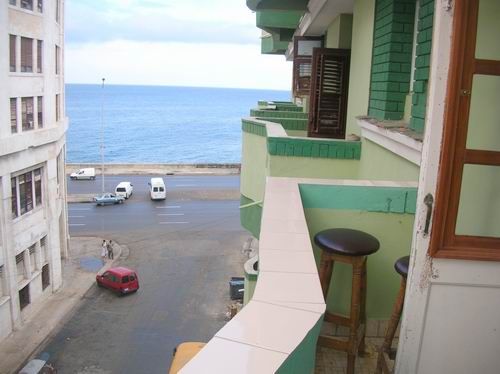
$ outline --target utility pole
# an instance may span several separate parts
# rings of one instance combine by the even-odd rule
[[[101,97],[101,143],[100,147],[101,155],[101,173],[102,191],[100,191],[104,194],[105,193],[104,174],[104,88],[105,78],[102,78]]]

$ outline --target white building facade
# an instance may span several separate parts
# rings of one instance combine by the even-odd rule
[[[62,286],[62,274],[61,259],[66,257],[68,252],[68,236],[66,207],[65,158],[65,135],[68,124],[65,114],[63,61],[64,39],[64,0],[4,0],[0,6],[0,115],[0,341],[37,312],[40,302]]]

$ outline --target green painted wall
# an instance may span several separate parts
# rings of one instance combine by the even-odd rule
[[[434,6],[434,0],[420,0],[419,4],[418,19],[417,40],[413,89],[410,128],[415,131],[422,133],[424,130],[427,96],[427,84],[429,79],[432,41]]]
[[[359,173],[357,179],[407,181],[418,181],[419,175],[419,167],[416,165],[378,145],[366,139],[363,142],[363,149],[359,166]]]
[[[324,178],[336,178],[355,179],[357,172],[359,163],[355,160],[328,159],[297,157],[277,156],[270,156],[270,159],[268,172],[269,176],[282,177]]]
[[[373,40],[373,53],[369,108],[368,112],[370,116],[382,120],[399,120],[403,118],[404,113],[406,96],[409,91],[410,85],[415,9],[415,0],[377,0],[375,10],[375,22]]]
[[[346,134],[360,134],[360,130],[355,118],[360,115],[366,115],[368,106],[369,96],[373,33],[374,7],[374,0],[354,0],[354,7],[351,58],[349,85],[349,95],[347,115],[347,123]]]
[[[312,241],[315,234],[325,229],[338,227],[358,229],[374,235],[381,244],[380,250],[375,254],[370,256],[368,260],[368,275],[367,316],[371,319],[389,319],[399,285],[400,277],[394,270],[393,265],[397,259],[410,253],[414,216],[413,214],[380,213],[357,210],[342,210],[312,208],[304,210]],[[327,302],[328,310],[339,313],[348,314],[350,302],[352,270],[350,266],[341,263],[335,265],[335,269],[330,288],[331,292]],[[316,260],[319,264],[320,250],[314,246]]]
[[[307,137],[307,131],[303,130],[286,130],[287,135],[293,137]]]
[[[250,232],[255,238],[259,238],[260,236],[261,223],[262,211],[262,204],[258,204],[250,206],[244,208],[240,208],[240,222],[243,228]],[[255,201],[241,194],[240,199],[240,206],[255,203]]]
[[[351,47],[352,32],[353,14],[342,14],[337,16],[333,22],[329,26],[326,32],[326,36],[325,45],[326,48],[337,48],[350,49]]]
[[[258,135],[242,132],[242,153],[240,183],[240,190],[242,195],[254,201],[259,201],[263,200],[264,194],[265,182],[267,166],[267,145],[266,138]]]

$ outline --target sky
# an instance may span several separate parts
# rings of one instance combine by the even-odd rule
[[[246,7],[245,0],[66,0],[65,39],[65,75],[67,83],[89,83],[99,84],[104,76],[108,84],[129,84],[275,89],[290,90],[293,66],[281,55],[260,55],[260,30],[255,25],[255,14]]]

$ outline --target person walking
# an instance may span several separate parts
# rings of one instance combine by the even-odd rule
[[[101,256],[103,260],[106,260],[108,253],[107,244],[106,240],[103,240],[102,245],[101,252]]]
[[[108,244],[107,245],[108,259],[114,259],[113,245],[112,240],[109,240]]]

